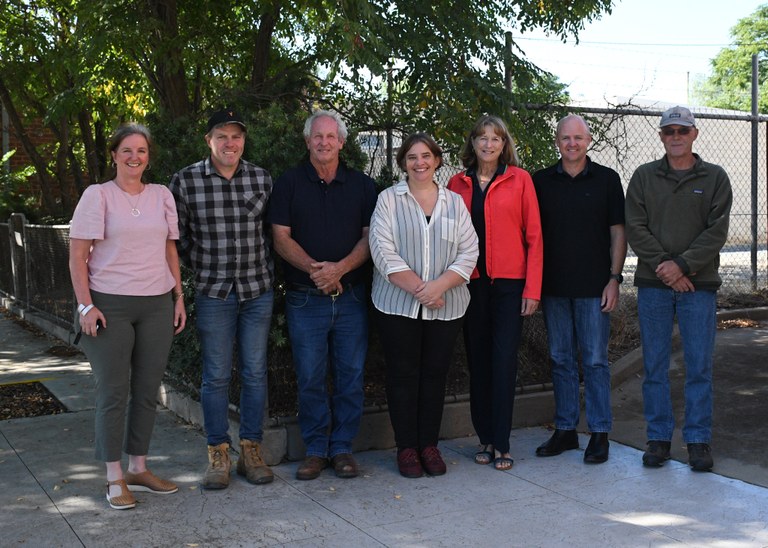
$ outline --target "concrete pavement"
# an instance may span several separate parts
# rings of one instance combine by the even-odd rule
[[[393,449],[358,453],[362,477],[340,481],[328,470],[317,480],[303,483],[294,479],[297,462],[275,465],[275,483],[254,487],[235,475],[228,490],[204,491],[198,488],[205,462],[205,440],[201,432],[165,410],[159,412],[150,455],[151,470],[180,484],[178,493],[166,496],[138,493],[136,510],[114,511],[106,504],[103,465],[93,460],[93,410],[89,369],[82,357],[58,358],[46,355],[47,348],[55,342],[32,335],[5,317],[0,321],[0,383],[39,379],[71,410],[68,414],[0,421],[0,545],[9,546],[425,546],[499,545],[504,546],[768,546],[768,489],[714,473],[692,473],[684,463],[672,461],[658,471],[640,466],[641,451],[612,440],[610,461],[600,466],[582,464],[582,449],[547,459],[533,457],[535,448],[550,435],[544,428],[515,429],[511,439],[515,466],[506,473],[471,462],[477,440],[473,436],[440,442],[449,470],[444,477],[409,480],[398,476]],[[716,472],[729,447],[715,447]]]

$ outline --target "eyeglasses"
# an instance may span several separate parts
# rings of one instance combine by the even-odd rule
[[[692,132],[692,127],[681,127],[676,129],[670,127],[666,127],[661,129],[661,133],[665,136],[672,136],[676,134],[683,136],[687,135]]]

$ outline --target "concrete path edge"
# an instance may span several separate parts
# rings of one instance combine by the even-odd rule
[[[304,448],[296,417],[269,418],[269,424],[265,427],[262,447],[265,460],[269,465],[275,465],[285,460],[301,460],[304,455]],[[517,390],[513,428],[541,425],[552,421],[554,410],[554,399],[550,384]],[[376,406],[364,410],[360,431],[353,445],[353,450],[358,451],[390,448],[394,446],[394,438],[386,406]],[[464,395],[446,399],[440,436],[443,440],[471,436],[475,433],[471,423],[468,397]],[[202,427],[203,421],[201,404],[167,383],[163,383],[158,394],[158,402],[187,422]],[[75,334],[44,317],[21,307],[13,299],[1,298],[0,303],[14,314],[54,336],[71,344]],[[643,370],[642,349],[638,347],[612,365],[612,389],[618,386]],[[718,320],[741,318],[757,320],[768,319],[768,307],[718,311]],[[230,430],[235,452],[239,448],[238,429],[236,410],[233,410]],[[673,344],[679,344],[679,335],[676,328],[673,338]]]

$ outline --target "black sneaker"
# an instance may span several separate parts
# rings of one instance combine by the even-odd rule
[[[652,440],[647,443],[647,448],[642,457],[643,465],[647,467],[661,467],[665,461],[670,459],[670,452],[671,442],[665,441]]]
[[[711,471],[713,464],[713,459],[711,455],[711,449],[709,445],[705,443],[689,443],[687,446],[689,457],[689,464],[694,471]]]

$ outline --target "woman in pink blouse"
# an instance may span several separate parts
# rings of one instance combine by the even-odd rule
[[[146,126],[127,124],[117,129],[109,145],[115,174],[106,182],[89,186],[83,194],[74,213],[70,230],[70,272],[78,307],[78,318],[82,336],[82,346],[91,364],[96,388],[96,458],[106,463],[108,504],[115,509],[132,509],[136,502],[131,491],[145,491],[160,494],[174,493],[179,489],[171,482],[154,476],[145,465],[156,412],[156,396],[165,370],[173,336],[184,328],[186,320],[178,257],[174,240],[179,238],[174,198],[165,186],[144,183],[143,175],[150,162],[151,138]],[[128,454],[128,468],[124,474],[121,461],[123,450]]]

